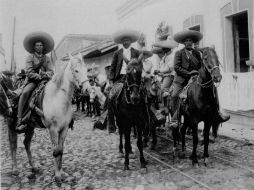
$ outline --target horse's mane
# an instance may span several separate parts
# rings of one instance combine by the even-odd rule
[[[61,84],[62,86],[64,76],[64,72],[68,64],[68,62],[61,62],[61,66],[60,63],[57,65],[55,74],[54,74],[52,78],[52,82],[54,82],[56,84],[57,88],[60,88]]]

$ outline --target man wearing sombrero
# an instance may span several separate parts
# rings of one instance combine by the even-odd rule
[[[161,59],[156,70],[154,70],[154,74],[156,74],[162,78],[161,91],[162,89],[162,97],[164,104],[164,106],[167,106],[167,96],[163,95],[164,93],[168,91],[172,84],[174,79],[174,57],[172,57],[172,51],[177,45],[177,43],[175,41],[171,40],[167,40],[163,41],[158,41],[152,45],[155,47],[157,47],[161,48],[161,52],[158,52],[158,55]]]
[[[200,32],[191,30],[184,30],[186,31],[179,32],[174,35],[174,40],[179,43],[183,44],[186,46],[181,50],[176,52],[175,57],[175,63],[174,68],[176,73],[175,78],[173,84],[174,86],[172,96],[172,108],[173,113],[175,113],[172,119],[172,120],[176,120],[176,112],[178,104],[178,96],[187,84],[191,76],[192,75],[198,72],[198,71],[201,66],[202,61],[200,53],[196,50],[192,48],[194,43],[196,43],[201,40],[203,36]],[[228,120],[230,116],[225,116],[220,113],[218,108],[218,115],[220,122],[224,122]]]
[[[123,45],[122,46],[122,48],[118,50],[114,53],[110,69],[109,81],[110,79],[113,83],[122,82],[123,82],[125,78],[127,66],[130,60],[134,58],[139,58],[140,54],[140,52],[132,47],[131,48],[131,43],[132,43],[136,42],[139,38],[140,37],[140,33],[134,30],[122,30],[115,32],[112,36],[115,43]],[[112,133],[116,131],[116,129],[114,121],[114,117],[113,112],[111,106],[113,100],[109,99],[108,102],[108,127],[109,133]]]
[[[51,77],[53,74],[53,69],[52,65],[48,56],[45,55],[50,52],[51,52],[54,47],[54,41],[52,37],[48,34],[44,32],[35,32],[28,34],[25,38],[23,43],[24,47],[24,48],[31,54],[27,56],[26,61],[26,75],[27,73],[25,86],[20,97],[18,105],[18,115],[17,113],[18,118],[16,127],[16,131],[19,132],[23,132],[26,127],[25,123],[22,122],[23,109],[29,98],[32,92],[40,82],[42,78],[47,77]]]

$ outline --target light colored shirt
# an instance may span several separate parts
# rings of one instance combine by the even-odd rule
[[[170,75],[174,75],[174,54],[172,53],[169,55],[165,55],[161,60],[159,64],[159,69],[160,73],[162,73]]]
[[[131,53],[130,48],[132,47],[126,48],[128,49],[123,48],[123,56],[125,56],[129,61],[131,58]],[[127,64],[124,60],[123,62],[122,67],[120,73],[121,74],[126,74],[127,66]]]
[[[143,65],[142,77],[150,77],[151,75],[151,73],[153,65],[151,61],[147,59],[146,59],[142,61]]]

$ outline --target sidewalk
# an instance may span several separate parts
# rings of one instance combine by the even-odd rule
[[[218,132],[218,136],[226,136],[235,139],[245,141],[252,141],[254,144],[254,123],[251,127],[251,125],[243,125],[235,124],[228,122],[224,123],[220,126]],[[203,123],[200,123],[199,126],[199,128],[203,129]]]

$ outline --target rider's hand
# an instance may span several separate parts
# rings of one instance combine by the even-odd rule
[[[199,74],[197,70],[193,70],[188,73],[190,76],[198,75]]]
[[[159,73],[159,70],[154,70],[153,74],[156,75]]]

